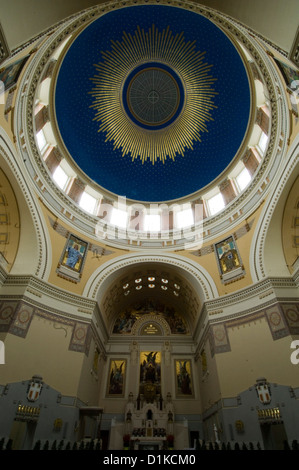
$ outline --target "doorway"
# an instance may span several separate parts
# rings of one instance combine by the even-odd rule
[[[31,450],[33,445],[33,441],[36,428],[36,422],[30,422],[15,420],[12,426],[9,438],[12,439],[12,450]]]
[[[283,423],[264,423],[260,425],[261,429],[264,447],[265,450],[284,450],[284,442],[287,441],[287,436],[284,425]]]

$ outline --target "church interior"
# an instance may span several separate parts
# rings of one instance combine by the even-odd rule
[[[298,6],[296,1],[146,0],[71,1],[1,0],[0,58],[0,447],[15,450],[52,449],[152,450],[216,448],[278,450],[295,447],[299,441],[299,51]]]

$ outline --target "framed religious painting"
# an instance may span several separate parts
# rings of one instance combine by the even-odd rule
[[[299,83],[299,70],[276,58],[274,60],[280,71],[287,86],[287,90],[290,95],[290,101],[295,115],[298,120],[298,105]]]
[[[0,93],[5,92],[17,84],[18,79],[22,71],[24,66],[28,59],[30,55],[26,55],[26,56],[0,69],[0,80],[2,87],[2,89],[0,86]]]
[[[175,360],[175,371],[176,393],[176,397],[187,398],[194,398],[193,385],[193,381],[191,365],[191,359],[183,359],[181,360]]]
[[[107,394],[106,392],[107,397],[112,397],[116,398],[119,397],[123,397],[125,392],[126,365],[126,359],[111,359],[110,361],[108,374],[107,385]]]
[[[216,256],[221,279],[224,284],[231,282],[244,277],[244,268],[241,259],[234,237],[230,236],[214,245],[215,249]]]
[[[57,269],[57,274],[62,277],[78,282],[80,279],[87,253],[89,244],[85,241],[79,238],[74,235],[70,234],[68,238],[60,259]]]

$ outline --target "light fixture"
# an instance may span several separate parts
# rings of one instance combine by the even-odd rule
[[[123,285],[123,289],[127,289],[129,287],[129,283],[125,283],[127,284]]]
[[[154,288],[155,286],[155,284],[149,284],[148,287],[150,288]]]

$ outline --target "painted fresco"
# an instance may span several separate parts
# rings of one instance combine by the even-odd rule
[[[187,359],[177,360],[175,362],[176,386],[176,390],[177,396],[189,397],[193,397],[193,387],[192,378],[191,365],[191,361]]]
[[[126,365],[126,360],[120,359],[110,359],[110,365],[108,379],[107,392],[107,396],[114,397],[120,397],[124,396],[125,381]]]
[[[120,313],[115,322],[113,330],[113,334],[130,334],[133,327],[134,323],[145,315],[161,317],[166,320],[170,328],[171,334],[188,334],[189,332],[187,324],[182,316],[173,308],[159,302],[154,302],[148,300],[144,302],[131,307]]]

